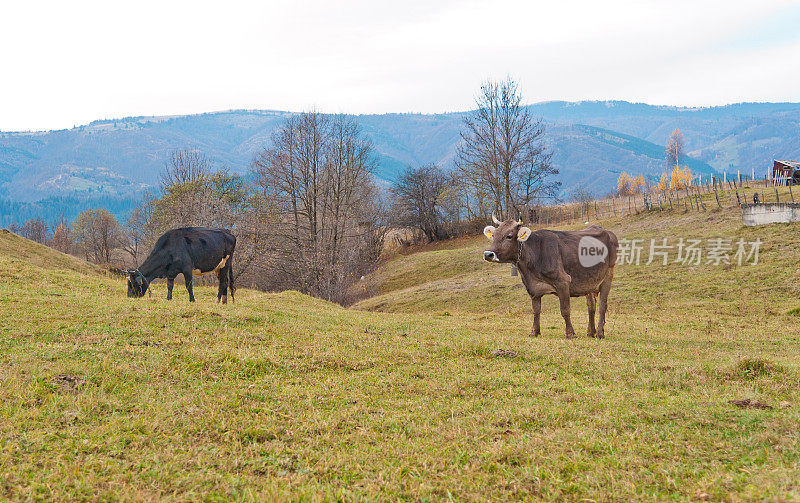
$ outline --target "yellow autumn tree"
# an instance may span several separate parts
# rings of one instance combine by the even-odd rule
[[[669,173],[665,172],[661,174],[658,187],[659,190],[665,190],[670,188],[671,184],[671,177]]]
[[[663,172],[660,177],[658,187],[659,190],[674,189],[672,190],[684,189],[690,185],[694,177],[688,165],[683,167],[676,165],[671,172]]]
[[[645,187],[645,181],[642,175],[638,175],[633,181],[632,188],[635,193],[642,193]]]
[[[617,191],[619,195],[629,195],[641,193],[645,186],[645,181],[643,176],[641,175],[634,177],[623,171],[619,176],[617,181],[618,189]]]
[[[693,179],[693,175],[691,171],[687,166],[682,168],[679,166],[675,166],[670,175],[670,184],[671,188],[675,190],[680,189],[684,189],[690,185]]]
[[[633,193],[633,189],[635,181],[630,175],[623,171],[618,177],[617,183],[618,187],[618,194],[623,195],[629,195]]]

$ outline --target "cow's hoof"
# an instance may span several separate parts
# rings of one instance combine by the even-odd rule
[[[591,338],[596,338],[596,333],[594,332],[589,331],[588,333],[587,331],[587,336]]]
[[[604,332],[602,331],[598,331],[595,337],[598,339],[603,339],[604,337]]]
[[[531,332],[531,337],[535,338],[539,336],[541,334],[538,332]]]
[[[570,333],[569,331],[567,334],[566,332],[566,338],[569,339],[574,339],[575,337],[575,336],[574,332]]]

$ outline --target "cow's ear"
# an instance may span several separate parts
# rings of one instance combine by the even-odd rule
[[[518,241],[523,242],[527,240],[530,236],[532,232],[530,228],[526,227],[520,227],[518,231],[518,233],[517,237]]]
[[[490,240],[492,240],[493,236],[494,231],[495,233],[496,228],[490,225],[489,225],[484,228],[483,232],[486,237]]]

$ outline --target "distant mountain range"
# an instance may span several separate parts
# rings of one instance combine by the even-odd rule
[[[141,117],[98,121],[68,130],[44,132],[0,132],[0,226],[36,213],[73,215],[84,207],[102,202],[120,215],[128,210],[144,189],[154,186],[171,150],[187,148],[202,150],[216,161],[216,165],[246,174],[255,153],[269,145],[270,134],[286,120],[290,112],[241,110],[185,116]],[[620,171],[657,178],[664,166],[664,144],[674,128],[682,129],[688,153],[686,163],[697,173],[753,173],[763,177],[774,158],[800,158],[800,103],[746,103],[710,108],[679,108],[616,101],[554,102],[529,105],[529,113],[546,121],[546,140],[560,173],[564,197],[578,187],[585,187],[600,196],[612,190]],[[377,177],[390,182],[404,166],[436,162],[451,167],[464,113],[427,115],[417,114],[360,115],[355,118],[375,144],[378,160]]]

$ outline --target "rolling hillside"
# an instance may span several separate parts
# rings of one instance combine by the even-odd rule
[[[507,267],[481,262],[485,238],[468,239],[389,261],[369,279],[382,294],[348,309],[292,292],[271,294],[240,290],[235,305],[217,305],[211,288],[196,287],[197,303],[189,305],[182,287],[168,303],[162,283],[151,298],[127,299],[123,280],[54,260],[58,257],[39,245],[0,232],[0,465],[3,469],[0,497],[11,499],[100,500],[472,500],[625,500],[795,500],[800,498],[800,366],[795,355],[800,354],[800,273],[796,269],[798,223],[744,229],[735,210],[667,213],[600,222],[625,238],[761,238],[763,245],[758,265],[619,265],[612,294],[605,341],[584,337],[586,307],[575,298],[572,318],[580,337],[566,341],[555,300],[549,296],[543,304],[542,337],[530,339],[530,302]]]
[[[13,218],[49,211],[74,216],[81,208],[105,203],[120,215],[125,212],[144,189],[155,185],[170,151],[189,147],[203,150],[221,167],[228,167],[237,173],[246,173],[254,154],[269,144],[270,133],[286,119],[288,112],[266,111],[232,111],[185,116],[165,117],[140,117],[100,121],[63,131],[24,133],[0,133],[0,225],[8,225]],[[561,174],[565,196],[577,187],[587,186],[598,195],[611,191],[619,171],[654,177],[663,169],[660,151],[674,127],[683,129],[690,156],[688,162],[699,171],[735,171],[764,173],[774,157],[800,158],[800,145],[797,141],[800,125],[800,104],[744,104],[698,109],[688,109],[621,102],[549,102],[528,106],[531,113],[547,122],[547,141]],[[430,115],[410,114],[364,115],[355,117],[376,146],[378,178],[390,181],[405,166],[436,162],[450,167],[459,135],[463,113]],[[41,201],[38,207],[29,204]]]
[[[51,248],[34,243],[5,229],[0,229],[0,257],[5,257],[9,262],[10,269],[16,268],[26,264],[50,270],[59,270],[76,272],[88,275],[104,275],[108,273],[100,268],[70,255],[65,254]]]

